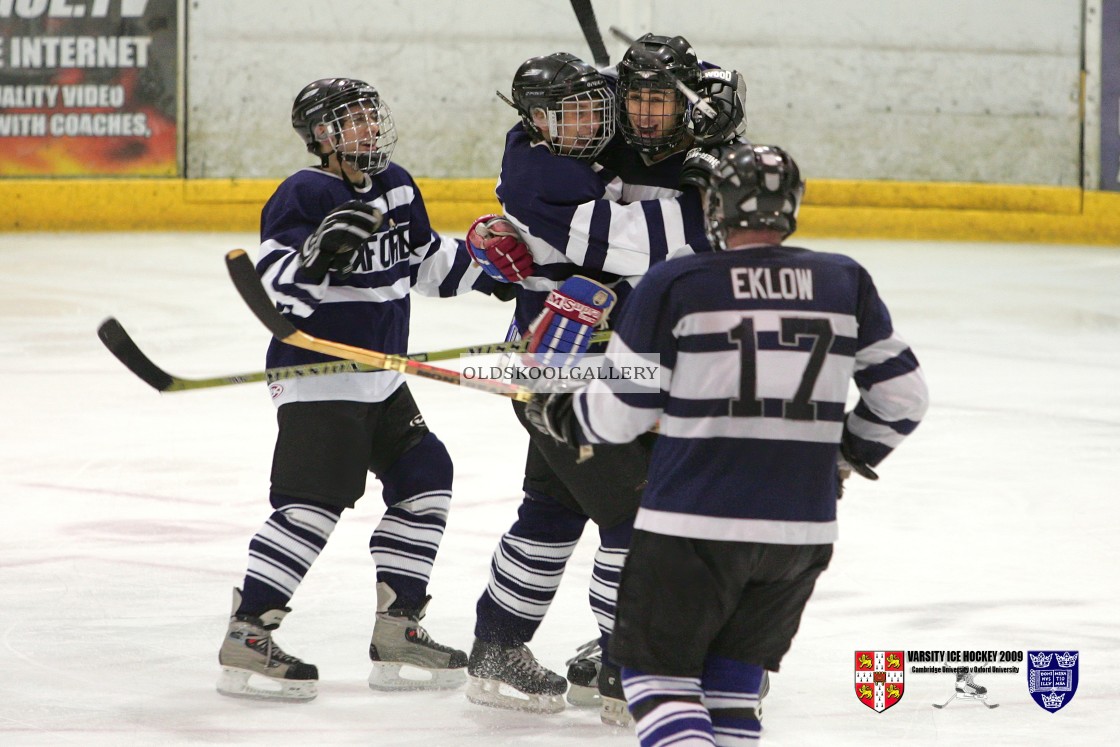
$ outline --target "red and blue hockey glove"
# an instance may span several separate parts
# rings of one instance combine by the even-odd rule
[[[551,291],[545,302],[544,308],[530,326],[526,337],[530,340],[528,351],[537,363],[548,366],[569,366],[577,364],[587,350],[595,328],[606,319],[617,298],[615,293],[601,284],[582,276],[573,276],[564,282],[559,289]]]
[[[472,257],[490,277],[501,282],[512,283],[526,279],[534,273],[533,259],[527,247],[520,237],[515,227],[505,218],[499,215],[489,214],[476,219],[468,231],[466,238],[467,248]]]

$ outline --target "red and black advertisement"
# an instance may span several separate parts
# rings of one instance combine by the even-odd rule
[[[178,176],[180,172],[177,142],[179,45],[177,0],[0,0],[0,176]]]

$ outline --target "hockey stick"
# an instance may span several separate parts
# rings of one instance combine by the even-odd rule
[[[606,68],[609,64],[609,55],[606,49],[593,8],[591,0],[571,0],[571,4],[593,56],[593,60],[597,68]]]
[[[252,261],[244,250],[234,249],[226,255],[227,269],[234,284],[242,298],[254,314],[278,340],[297,347],[367,365],[377,369],[390,370],[475,389],[525,402],[531,400],[532,392],[527,389],[496,380],[467,378],[457,371],[436,367],[398,355],[388,354],[314,337],[299,330],[278,311],[261,283]]]
[[[670,75],[676,88],[682,93],[689,102],[706,116],[713,119],[718,117],[717,112],[694,91],[682,82],[674,75]],[[641,49],[634,49],[634,54],[641,57],[647,62],[665,71],[664,65],[654,56]],[[611,26],[610,31],[617,38],[632,47],[636,40],[615,26]]]
[[[141,350],[117,319],[110,317],[98,327],[97,334],[109,351],[133,373],[150,386],[161,392],[172,392],[266,381],[270,383],[281,380],[333,374],[375,371],[381,369],[350,361],[341,360],[321,363],[270,368],[250,373],[230,374],[207,378],[195,379],[176,376],[159,367]],[[524,352],[529,344],[526,339],[411,354],[407,356],[410,360],[425,361],[453,359],[461,356]],[[592,342],[603,342],[609,340],[611,331],[598,331],[592,337]]]

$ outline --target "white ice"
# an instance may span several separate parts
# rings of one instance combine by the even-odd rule
[[[263,383],[159,395],[123,368],[99,343],[94,330],[104,317],[115,315],[157,364],[180,376],[201,377],[259,369],[268,335],[237,298],[222,265],[227,249],[256,243],[249,234],[0,234],[0,508],[0,745],[358,744],[435,746],[622,745],[637,743],[632,734],[603,726],[594,712],[571,709],[550,717],[472,706],[461,693],[375,693],[368,689],[366,651],[374,613],[374,572],[366,541],[382,510],[377,483],[342,523],[297,594],[277,640],[321,670],[320,696],[309,705],[262,703],[221,697],[214,689],[231,588],[242,579],[248,540],[265,518],[275,415]],[[880,468],[880,482],[853,481],[841,505],[841,536],[832,566],[823,576],[765,705],[765,745],[975,745],[1114,744],[1120,695],[1117,574],[1120,557],[1120,248],[805,240],[805,246],[847,252],[866,264],[928,375],[933,405],[923,426]],[[456,463],[456,498],[432,582],[428,628],[439,641],[470,648],[475,601],[486,583],[490,553],[517,510],[525,436],[502,398],[415,379],[411,385],[431,427],[447,444]],[[963,701],[935,710],[953,691],[952,675],[907,673],[903,700],[881,714],[862,705],[853,694],[853,652],[858,649],[1023,651],[1036,648],[1080,650],[1080,686],[1070,705],[1052,715],[1029,699],[1024,673],[979,675],[998,710]],[[510,308],[480,295],[452,300],[416,299],[412,349],[433,349],[501,339]],[[554,670],[596,631],[585,597],[595,536],[589,529],[532,648]]]

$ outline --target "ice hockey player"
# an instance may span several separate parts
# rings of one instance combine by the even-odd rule
[[[376,606],[369,655],[373,665],[368,684],[375,689],[455,687],[465,681],[466,653],[434,641],[420,624],[428,606],[427,586],[445,526],[451,498],[453,465],[444,445],[427,427],[400,373],[384,371],[289,379],[268,388],[277,409],[278,431],[271,472],[271,515],[249,543],[248,566],[241,588],[234,590],[231,618],[219,654],[222,671],[217,690],[231,696],[308,700],[317,695],[318,668],[284,652],[273,638],[301,581],[326,544],[343,511],[364,495],[368,471],[378,477],[387,509],[371,537],[368,548],[377,567]],[[300,329],[324,338],[394,354],[407,353],[410,289],[438,297],[497,287],[494,279],[474,263],[465,243],[441,237],[431,229],[421,192],[408,172],[390,160],[397,137],[389,107],[373,86],[352,78],[327,78],[308,84],[294,99],[291,124],[320,164],[299,170],[284,180],[262,210],[258,272],[275,301]],[[269,367],[321,362],[325,357],[272,340],[266,357]],[[507,237],[500,244],[512,279],[531,273],[525,247]]]
[[[851,258],[783,245],[794,230],[804,186],[796,163],[778,147],[741,144],[724,154],[711,178],[706,212],[716,253],[679,258],[652,268],[635,290],[607,348],[607,360],[624,353],[660,357],[660,380],[621,397],[615,382],[600,378],[581,391],[538,395],[527,407],[526,417],[543,432],[570,445],[624,443],[658,425],[659,433],[620,588],[610,656],[622,666],[623,685],[641,745],[680,743],[732,745],[759,738],[762,729],[755,712],[764,671],[778,671],[819,574],[828,566],[836,536],[836,510],[841,468],[868,474],[917,426],[928,405],[927,389],[916,357],[899,336],[868,272]],[[853,378],[861,396],[854,409],[845,414],[846,394]]]
[[[506,216],[524,237],[540,270],[520,285],[511,338],[543,330],[557,320],[555,294],[566,295],[562,283],[577,273],[609,285],[620,301],[649,267],[667,258],[671,250],[708,250],[698,191],[681,187],[684,146],[692,141],[683,104],[672,118],[641,126],[635,131],[672,130],[672,137],[631,144],[617,138],[608,146],[617,116],[629,117],[612,99],[609,82],[595,69],[566,52],[526,60],[513,78],[512,97],[522,121],[508,133],[498,194]],[[514,408],[531,436],[519,516],[494,553],[488,586],[478,603],[468,698],[484,704],[549,712],[563,708],[564,679],[538,663],[527,647],[558,589],[564,569],[589,518],[598,525],[601,543],[595,558],[590,600],[601,631],[600,644],[605,645],[613,624],[616,589],[647,468],[653,436],[643,436],[632,443],[598,448],[594,459],[579,463],[576,452],[526,426],[520,405]],[[587,657],[572,659],[570,702],[598,704],[601,689],[603,718],[610,724],[628,721],[616,667],[600,679],[591,646]],[[682,38],[649,37],[640,42],[669,67],[658,79],[666,97],[676,94],[674,77],[679,74],[699,81],[701,67]],[[737,102],[739,122],[725,123],[724,138],[733,137],[742,119],[742,101]],[[503,695],[501,684],[516,688],[524,697]],[[637,148],[646,146],[661,159],[656,164]],[[589,293],[571,300],[587,304],[595,290],[584,287]],[[568,134],[576,124],[582,126],[578,139]]]

